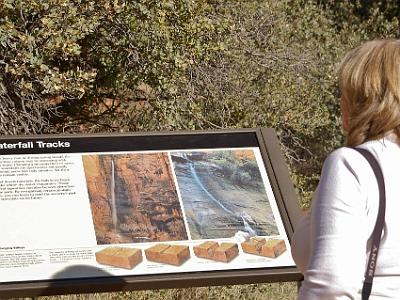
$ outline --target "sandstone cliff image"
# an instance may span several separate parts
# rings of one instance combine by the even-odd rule
[[[190,233],[192,239],[204,239],[227,238],[235,236],[239,231],[246,232],[250,235],[258,235],[262,236],[277,235],[278,231],[255,156],[253,150],[214,150],[212,151],[187,151],[171,152],[172,159],[181,195]]]
[[[136,153],[134,154],[92,155],[84,155],[82,159],[86,178],[97,242],[99,244],[135,243],[140,242],[186,240],[187,236],[181,208],[173,179],[167,153]]]

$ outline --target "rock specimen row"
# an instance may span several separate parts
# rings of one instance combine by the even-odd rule
[[[193,247],[194,252],[197,257],[213,260],[223,262],[229,262],[239,255],[238,244],[232,243],[223,243],[219,244],[213,241],[208,241]]]
[[[280,239],[267,239],[258,237],[254,237],[242,243],[241,244],[242,248],[245,253],[273,258],[275,258],[282,254],[286,250],[286,246],[284,240]]]
[[[142,261],[142,250],[135,248],[113,247],[109,247],[95,253],[96,261],[101,264],[128,269],[132,269]],[[171,245],[162,243],[152,246],[144,251],[148,261],[163,263],[176,266],[180,266],[190,258],[190,254],[189,247],[185,245]],[[239,255],[238,243],[220,243],[213,241],[207,241],[193,247],[194,252],[197,257],[222,262],[229,262]],[[280,239],[269,239],[258,237],[254,237],[240,244],[245,253],[273,258],[275,258],[282,254],[287,249],[284,240]]]
[[[140,249],[132,248],[114,247],[110,247],[102,250],[96,253],[95,252],[96,261],[101,264],[108,265],[116,267],[128,269],[132,269],[142,261],[142,253]]]
[[[182,265],[184,262],[190,258],[189,246],[180,245],[158,244],[145,250],[145,253],[147,260],[155,262],[163,263],[178,266]]]

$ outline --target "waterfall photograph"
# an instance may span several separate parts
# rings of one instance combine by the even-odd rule
[[[244,232],[250,235],[258,235],[262,236],[277,235],[278,231],[277,227],[257,162],[253,150],[240,150],[185,151],[171,152],[172,159],[190,233],[192,239],[204,239],[227,238],[232,237],[239,232]]]
[[[164,241],[187,240],[188,238],[185,227],[182,210],[177,193],[167,153],[137,153],[133,154],[120,154],[86,155],[82,156],[96,237],[98,244],[110,244]]]

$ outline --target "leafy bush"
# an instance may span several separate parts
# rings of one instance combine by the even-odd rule
[[[295,182],[304,205],[308,204],[318,178],[322,162],[327,153],[342,143],[335,66],[346,51],[365,40],[380,37],[392,37],[397,36],[399,11],[395,1],[380,2],[315,0],[258,1],[210,0],[198,1],[176,0],[140,0],[134,1],[112,0],[6,0],[1,4],[0,17],[0,132],[4,134],[58,132],[79,132],[232,128],[237,127],[273,127],[277,130]]]
[[[7,116],[0,129],[4,134],[54,131],[46,121],[51,113],[56,114],[56,110],[50,107],[59,101],[80,99],[94,87],[93,83],[97,73],[95,69],[81,60],[82,42],[85,37],[95,31],[105,14],[91,2],[71,1],[35,1],[5,0],[1,6],[0,40],[1,48],[0,57],[1,89],[2,113]],[[8,120],[12,126],[7,127]],[[15,113],[9,115],[10,111]],[[19,119],[22,113],[23,118]]]

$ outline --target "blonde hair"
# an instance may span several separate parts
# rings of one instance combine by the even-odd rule
[[[390,132],[395,132],[400,140],[400,40],[374,40],[365,43],[349,52],[342,61],[339,70],[339,82],[342,98],[348,110],[349,122],[346,146],[355,146],[370,140],[380,139]]]

